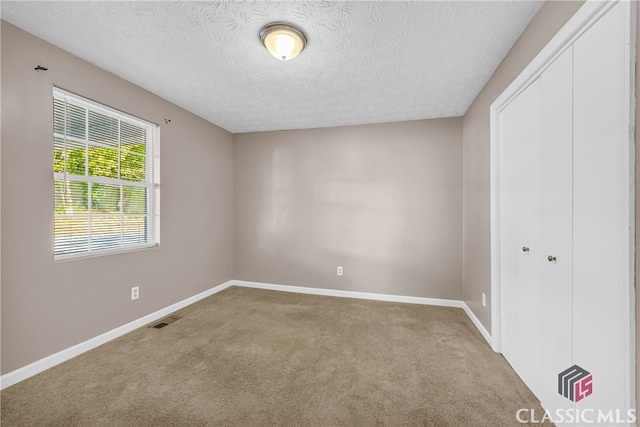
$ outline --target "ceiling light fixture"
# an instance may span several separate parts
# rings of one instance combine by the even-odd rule
[[[260,32],[260,39],[267,50],[276,58],[284,61],[293,59],[305,48],[307,40],[303,32],[292,25],[282,22],[274,22],[264,26]]]

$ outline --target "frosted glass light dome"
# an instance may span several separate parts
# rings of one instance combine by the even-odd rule
[[[266,25],[260,32],[260,39],[267,50],[276,58],[283,61],[290,60],[296,57],[306,46],[306,38],[302,31],[291,25],[281,22],[275,22]]]

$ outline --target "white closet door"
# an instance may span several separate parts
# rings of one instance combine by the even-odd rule
[[[500,131],[500,140],[506,142],[501,146],[500,161],[500,188],[501,198],[500,211],[501,225],[500,260],[501,267],[500,272],[502,317],[506,320],[501,322],[502,328],[501,333],[502,341],[501,352],[514,368],[518,365],[518,326],[517,283],[518,277],[517,262],[521,249],[518,245],[517,232],[517,203],[516,199],[519,192],[518,179],[518,169],[514,160],[520,144],[521,137],[520,126],[518,118],[518,99],[516,98],[501,112],[499,121]]]
[[[541,130],[540,147],[542,154],[541,182],[542,230],[542,246],[539,254],[541,265],[541,276],[542,310],[539,316],[541,323],[544,350],[541,356],[541,392],[539,396],[544,407],[549,410],[572,407],[572,402],[558,394],[557,379],[559,373],[572,366],[572,275],[573,271],[572,254],[572,179],[573,145],[572,110],[572,48],[570,47],[552,63],[541,76]],[[556,257],[555,261],[548,261],[549,256]]]
[[[518,254],[517,263],[518,358],[522,362],[518,369],[521,376],[534,392],[538,394],[540,383],[541,329],[540,319],[541,307],[540,281],[541,233],[541,192],[540,181],[541,153],[539,144],[540,116],[540,81],[536,79],[518,98],[518,112],[522,138],[516,154],[516,163],[518,170],[519,193],[516,198],[517,208],[517,235],[519,247],[529,247],[528,253],[516,248]]]
[[[623,259],[629,256],[624,244],[624,236],[630,232],[622,226],[630,213],[622,202],[627,197],[623,194],[628,188],[623,177],[628,168],[628,155],[625,151],[625,142],[629,138],[622,134],[623,114],[627,114],[628,106],[623,105],[624,24],[619,3],[580,37],[574,44],[574,134],[573,263],[573,296],[574,362],[593,374],[593,395],[578,403],[576,407],[594,407],[603,409],[624,408],[624,353],[630,350],[623,347],[623,314],[621,308],[624,304]]]
[[[539,386],[541,346],[541,337],[539,316],[541,308],[540,299],[540,158],[539,139],[540,83],[537,79],[515,99],[501,114],[500,122],[505,124],[501,129],[504,138],[501,183],[501,192],[504,203],[502,210],[503,232],[504,239],[501,243],[502,289],[502,303],[505,328],[503,332],[503,354],[515,370],[536,394]]]

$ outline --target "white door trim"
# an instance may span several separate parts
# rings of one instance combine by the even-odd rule
[[[635,408],[636,379],[635,370],[636,357],[635,346],[635,303],[634,280],[635,256],[635,100],[636,2],[600,1],[587,1],[522,72],[490,106],[490,151],[491,253],[491,344],[494,351],[501,352],[501,299],[500,268],[500,136],[499,113],[516,97],[541,75],[550,64],[569,46],[605,14],[620,2],[624,8],[626,28],[622,29],[629,47],[626,51],[626,69],[622,71],[627,86],[625,104],[629,106],[629,114],[621,118],[621,126],[629,136],[628,153],[629,158],[628,167],[620,171],[620,182],[625,188],[627,197],[620,201],[622,208],[629,214],[624,228],[629,230],[625,244],[628,255],[623,261],[625,281],[628,285],[628,300],[623,302],[619,310],[623,311],[625,346],[629,350],[626,355],[625,368],[628,380],[625,386],[628,400],[631,408]]]

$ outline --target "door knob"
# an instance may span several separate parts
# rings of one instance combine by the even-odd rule
[[[551,255],[548,256],[548,261],[551,262],[556,261],[556,257]]]
[[[529,252],[529,247],[524,246],[523,248],[522,246],[522,251],[525,252]]]

